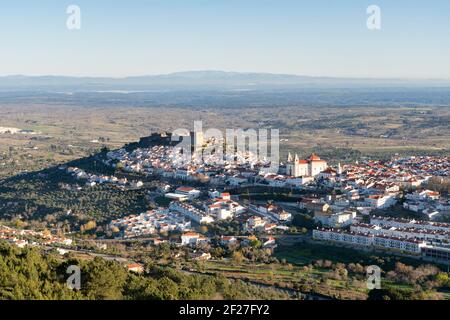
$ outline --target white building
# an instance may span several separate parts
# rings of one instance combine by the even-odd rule
[[[184,233],[181,237],[181,244],[187,246],[194,246],[203,243],[208,242],[208,239],[202,235],[198,233],[192,232],[187,232],[189,233]]]
[[[409,253],[420,254],[422,248],[426,246],[426,242],[412,239],[398,238],[379,235],[374,237],[373,245],[379,247],[395,250],[398,250]]]
[[[188,187],[180,187],[174,192],[177,194],[179,194],[187,196],[190,200],[200,197],[201,193],[201,191],[194,189],[196,188]]]
[[[307,159],[303,160],[299,160],[298,154],[294,156],[296,157],[293,160],[291,155],[289,154],[286,166],[286,172],[288,176],[299,177],[315,177],[328,168],[328,165],[326,161],[321,159],[318,155],[313,154]]]
[[[314,177],[307,176],[304,176],[300,177],[287,177],[285,181],[287,186],[289,186],[298,187],[306,185],[314,181]]]
[[[345,227],[352,224],[354,219],[356,218],[357,214],[356,212],[349,211],[345,211],[343,212],[331,214],[319,212],[315,212],[314,219],[316,223],[321,223],[323,227],[327,227],[336,228]]]
[[[263,228],[267,223],[268,222],[261,217],[257,216],[251,216],[247,221],[245,225],[245,228],[248,230],[253,230]]]
[[[450,232],[450,223],[443,223],[423,221],[411,219],[398,219],[386,217],[377,217],[373,216],[375,217],[371,217],[371,224],[376,225],[388,227],[405,228],[413,228],[430,230],[435,231],[441,231]]]
[[[392,237],[421,240],[428,241],[446,241],[450,240],[450,233],[442,231],[433,231],[424,229],[412,228],[407,228],[385,227],[380,226],[376,225],[360,224],[354,224],[349,228],[352,232],[373,234],[374,235],[382,235]]]
[[[374,236],[369,234],[357,233],[351,233],[345,232],[341,230],[330,229],[326,229],[322,228],[324,229],[319,229],[313,230],[313,239],[325,241],[345,242],[351,244],[366,246],[370,246],[373,244],[373,240]]]
[[[188,195],[175,193],[166,193],[164,196],[169,199],[171,199],[177,201],[183,202],[189,200],[189,199]]]
[[[237,214],[242,213],[246,211],[245,207],[241,206],[239,203],[229,200],[217,199],[213,203],[205,204],[205,208],[207,213],[216,216],[218,220],[225,220],[233,218]]]
[[[395,195],[390,194],[387,194],[383,195],[372,195],[365,198],[365,205],[367,205],[374,208],[383,209],[388,208],[396,204],[397,201]]]
[[[198,223],[199,224],[208,224],[214,222],[214,218],[209,215],[204,211],[197,208],[191,205],[186,203],[176,202],[172,202],[170,205],[170,209],[174,211],[178,212],[184,215],[190,219]]]
[[[423,247],[426,247],[426,242],[418,240],[412,239],[390,237],[381,235],[375,235],[364,233],[347,232],[347,231],[331,229],[319,229],[313,231],[313,239],[324,241],[328,241],[344,243],[354,245],[369,247],[375,247],[404,252],[410,254],[420,254]]]
[[[254,211],[263,215],[267,215],[278,221],[291,221],[292,219],[292,214],[289,213],[282,209],[281,207],[274,204],[269,204],[265,205],[251,205],[250,208]]]

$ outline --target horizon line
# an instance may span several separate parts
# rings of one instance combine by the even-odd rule
[[[258,71],[230,71],[214,69],[201,69],[197,70],[185,70],[162,73],[157,73],[153,74],[149,73],[132,75],[117,76],[95,75],[81,75],[59,74],[25,74],[21,73],[15,74],[0,74],[0,78],[17,77],[37,78],[42,77],[55,77],[76,78],[80,79],[87,78],[95,78],[119,80],[123,80],[131,78],[167,76],[188,73],[214,72],[228,74],[235,74],[248,75],[252,74],[257,75],[266,75],[285,76],[298,77],[317,78],[340,79],[369,80],[391,80],[414,81],[450,81],[450,78],[430,77],[405,77],[399,76],[391,77],[357,76],[347,76],[325,75],[296,74],[294,73],[282,73]]]

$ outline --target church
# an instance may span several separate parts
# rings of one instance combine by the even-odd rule
[[[286,166],[286,172],[288,176],[299,177],[315,177],[328,168],[328,163],[315,154],[313,154],[308,158],[304,160],[299,159],[298,155],[295,155],[295,158],[293,159],[290,153],[289,154]]]

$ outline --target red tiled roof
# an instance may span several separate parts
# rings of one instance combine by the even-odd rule
[[[313,153],[309,158],[310,161],[320,161],[321,159],[319,156]]]
[[[184,233],[183,236],[192,237],[200,237],[200,234],[193,232],[186,232],[188,233]]]
[[[178,191],[187,192],[193,191],[195,189],[191,187],[180,187],[176,190]]]

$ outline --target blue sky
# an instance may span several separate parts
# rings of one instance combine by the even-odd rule
[[[191,70],[218,70],[248,72],[265,72],[323,76],[431,78],[450,78],[450,1],[446,0],[309,0],[100,0],[2,0],[0,4],[0,75],[19,74],[35,75],[118,76],[157,74]],[[371,31],[366,28],[366,8],[372,4],[380,5],[382,16],[382,30]],[[82,29],[75,31],[66,29],[66,9],[71,3],[81,7]]]

